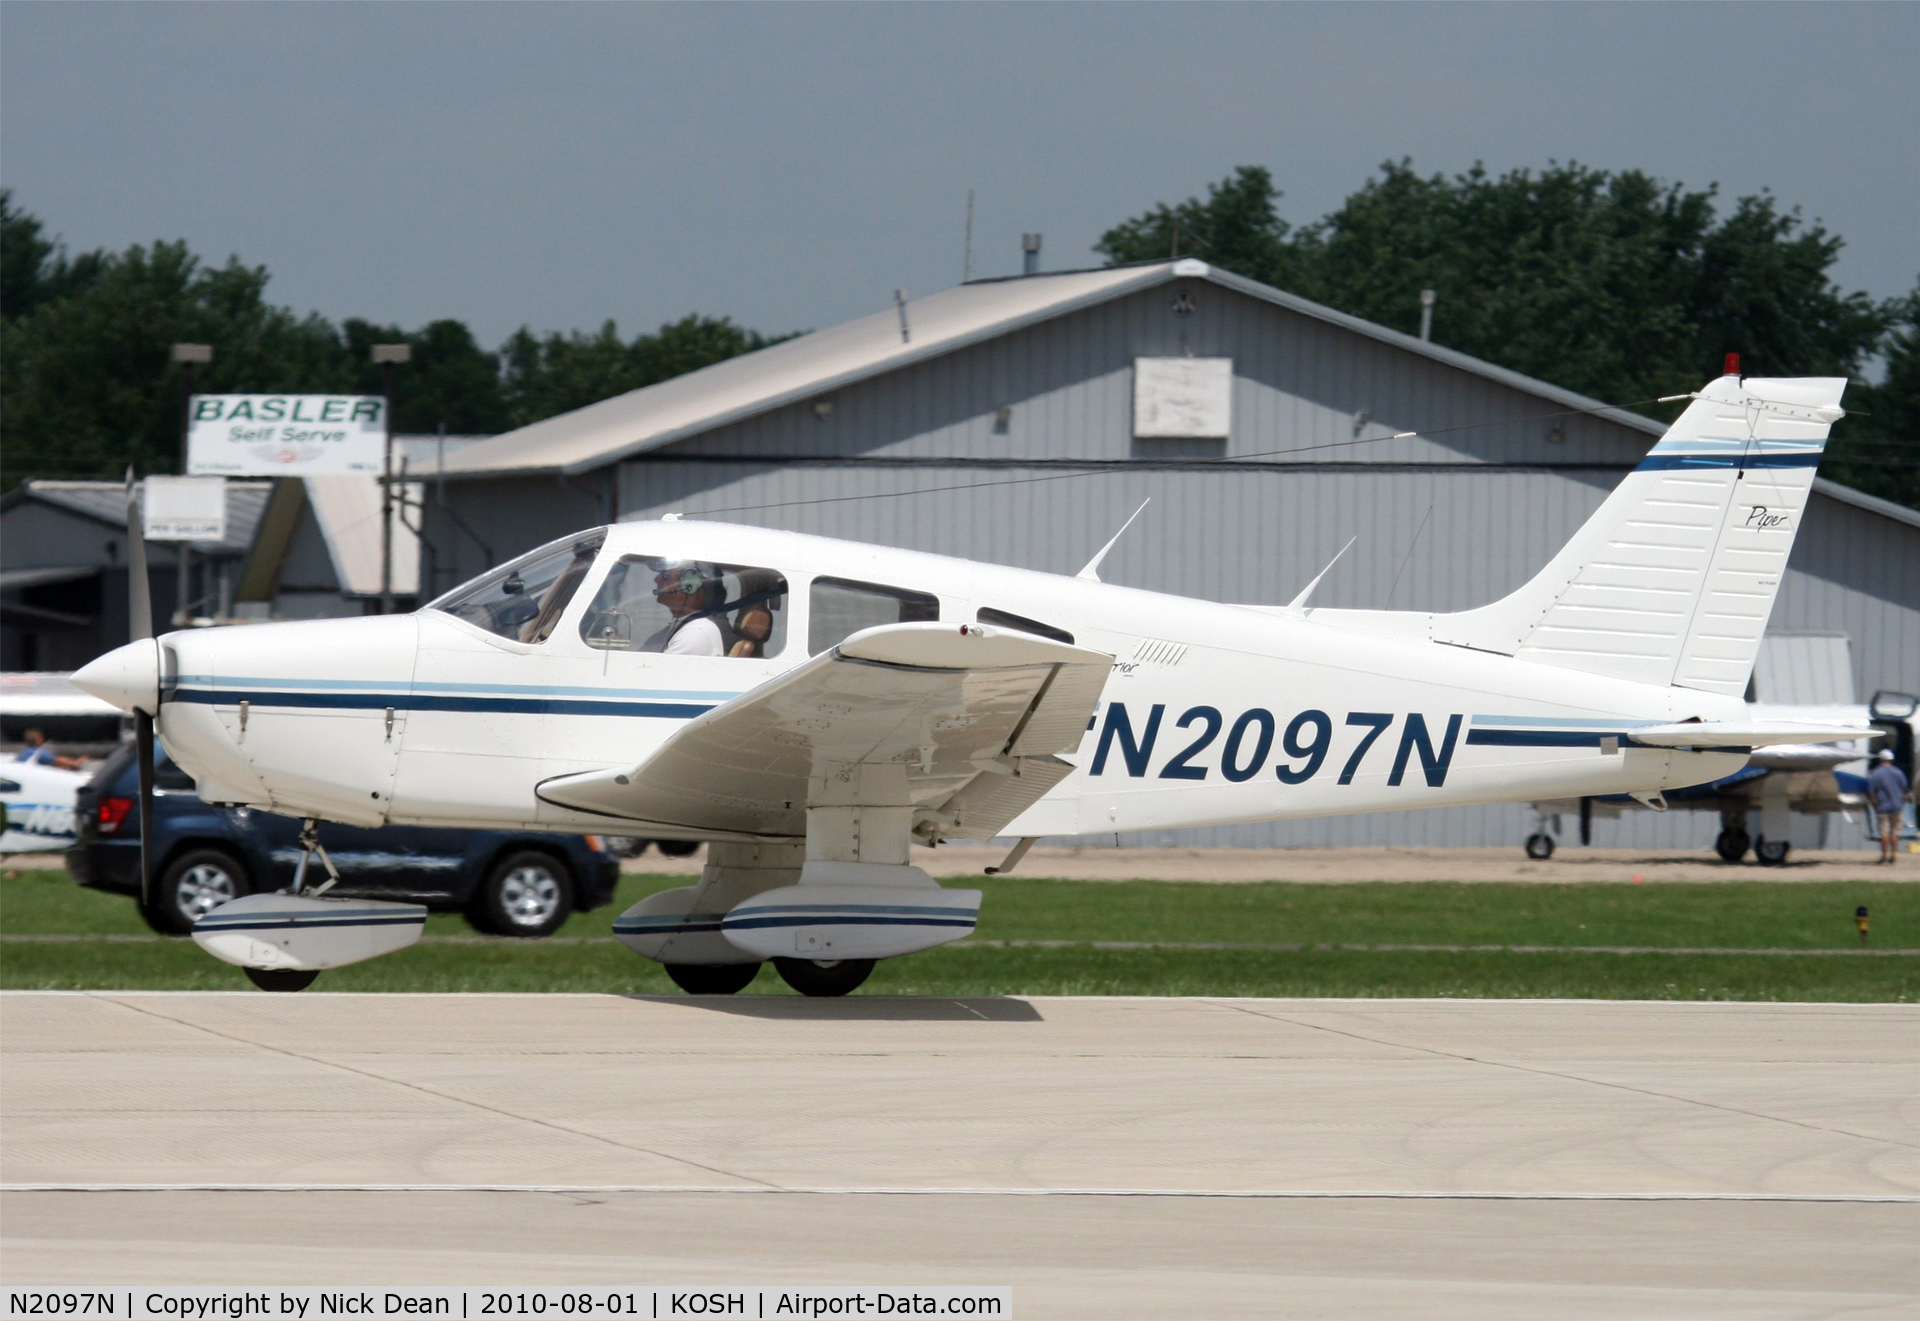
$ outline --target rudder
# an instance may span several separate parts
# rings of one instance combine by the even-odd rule
[[[1433,618],[1433,639],[1611,677],[1734,695],[1744,693],[1832,423],[1840,417],[1845,378],[1741,379],[1730,374],[1710,383],[1556,557],[1522,588],[1487,607]]]

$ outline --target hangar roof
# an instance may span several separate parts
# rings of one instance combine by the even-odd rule
[[[9,505],[33,498],[121,529],[126,525],[126,499],[124,483],[111,481],[30,479],[9,497]],[[226,485],[226,538],[217,542],[195,543],[195,553],[210,556],[234,556],[246,553],[264,509],[272,482],[229,479]]]
[[[540,473],[572,475],[594,470],[705,431],[1074,311],[1182,278],[1201,279],[1548,401],[1595,414],[1655,438],[1666,430],[1663,423],[1389,328],[1191,259],[971,282],[740,356],[465,446],[445,460],[444,475],[454,478]],[[1821,478],[1815,481],[1821,493],[1919,527],[1920,513]]]

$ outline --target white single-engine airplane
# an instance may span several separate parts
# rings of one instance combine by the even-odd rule
[[[1310,609],[1305,591],[1288,607],[1231,606],[1100,583],[1095,562],[1073,578],[752,527],[672,520],[600,527],[538,549],[406,615],[178,632],[134,641],[78,671],[74,683],[133,714],[143,743],[155,730],[207,800],[354,824],[522,827],[709,841],[699,884],[652,895],[615,921],[618,937],[693,993],[738,991],[767,958],[804,994],[845,995],[883,959],[954,941],[974,930],[982,893],[942,887],[908,861],[912,841],[1020,836],[1005,871],[1035,838],[1486,802],[1628,793],[1643,800],[1738,771],[1753,745],[1832,740],[1864,732],[1848,724],[1751,720],[1742,698],[1845,380],[1727,377],[1712,382],[1563,550],[1525,586],[1489,606],[1456,614]],[[419,936],[422,908],[328,897],[330,861],[313,847],[290,893],[244,895],[204,916],[194,938],[269,989],[300,989],[319,971],[404,947]]]

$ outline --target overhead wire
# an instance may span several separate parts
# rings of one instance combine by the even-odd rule
[[[1461,424],[1449,427],[1398,432],[1392,434],[1228,456],[1182,461],[1185,467],[1227,467],[1250,460],[1406,439],[1424,438],[1475,429],[1513,425],[1565,417],[1617,412],[1663,401],[1655,398],[1624,404],[1612,404],[1529,415],[1521,418]],[[879,492],[730,506],[691,511],[694,517],[736,512],[746,512],[870,500],[889,499],[970,490],[1107,476],[1137,471],[1130,467],[1120,466],[1024,477],[968,482],[890,492]]]

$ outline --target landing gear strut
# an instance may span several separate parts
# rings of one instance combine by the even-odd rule
[[[303,820],[299,841],[301,852],[293,880],[286,892],[296,895],[306,894],[305,883],[309,861],[317,855],[330,878],[311,893],[315,898],[333,888],[341,878],[330,857],[318,840],[318,819],[308,818]],[[318,976],[318,971],[282,968],[258,968],[249,966],[242,969],[246,976],[257,988],[271,992],[298,992],[312,985]]]

